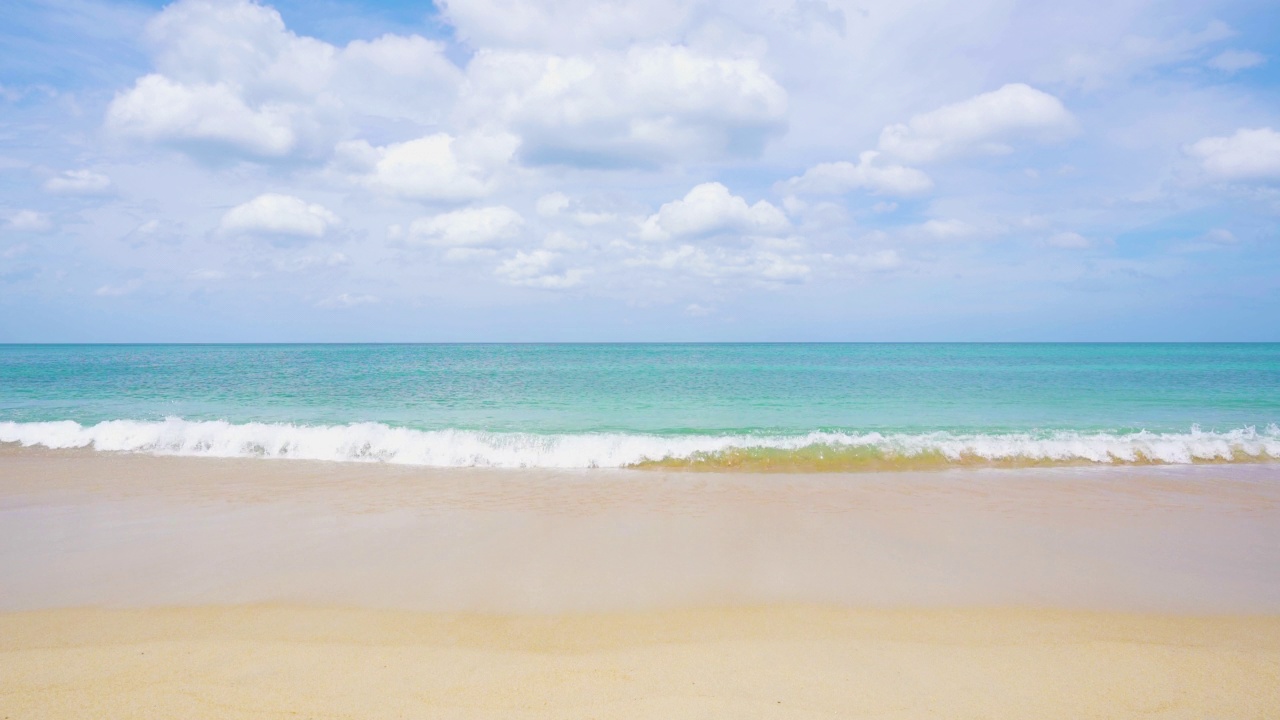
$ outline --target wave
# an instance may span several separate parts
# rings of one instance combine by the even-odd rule
[[[1223,432],[1192,430],[1180,433],[1056,431],[990,434],[813,432],[801,435],[670,435],[614,433],[550,434],[445,430],[426,431],[369,423],[328,426],[168,419],[161,421],[112,420],[86,426],[70,421],[36,422],[0,422],[0,442],[59,449],[86,448],[107,451],[224,458],[241,457],[389,463],[441,467],[548,468],[658,467],[715,470],[836,471],[929,468],[960,466],[1016,466],[1094,464],[1181,464],[1223,462],[1263,462],[1280,460],[1280,428],[1273,424],[1260,431],[1251,426]]]

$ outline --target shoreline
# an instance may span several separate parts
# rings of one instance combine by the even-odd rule
[[[1177,430],[1100,430],[882,431],[813,430],[774,434],[751,431],[692,433],[617,431],[543,433],[399,427],[377,422],[311,425],[288,422],[229,422],[221,420],[186,420],[177,416],[159,420],[108,420],[85,426],[73,421],[0,421],[0,445],[142,453],[183,457],[305,460],[395,464],[435,468],[658,469],[709,472],[868,472],[971,468],[1010,468],[1280,463],[1280,426],[1253,424],[1203,430],[1195,423]]]

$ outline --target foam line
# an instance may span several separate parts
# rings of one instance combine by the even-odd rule
[[[857,457],[900,460],[934,458],[944,465],[977,461],[1045,463],[1139,463],[1248,462],[1280,460],[1280,428],[1273,424],[1261,430],[1249,426],[1219,433],[1192,429],[1180,433],[1063,431],[989,434],[816,432],[800,435],[666,435],[611,433],[556,434],[498,433],[464,430],[424,431],[372,423],[326,426],[168,419],[161,421],[112,420],[85,427],[73,421],[37,422],[0,422],[0,441],[52,448],[93,448],[97,450],[205,457],[243,457],[389,463],[443,467],[567,468],[618,467],[649,463],[680,465],[682,460],[716,464],[716,459],[746,452],[764,453],[784,464],[789,455],[848,457],[855,466]]]

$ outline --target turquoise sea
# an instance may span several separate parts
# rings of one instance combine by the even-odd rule
[[[641,465],[805,470],[1027,464],[1240,462],[1280,461],[1280,344],[428,344],[420,345],[218,345],[0,346],[0,442],[165,454],[394,462],[437,466],[598,467]]]

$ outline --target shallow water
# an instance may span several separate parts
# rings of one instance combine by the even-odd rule
[[[188,455],[374,461],[437,466],[550,467],[644,466],[771,470],[887,470],[963,465],[1128,464],[1269,461],[1280,456],[1280,344],[783,344],[641,345],[0,346],[0,442]]]

